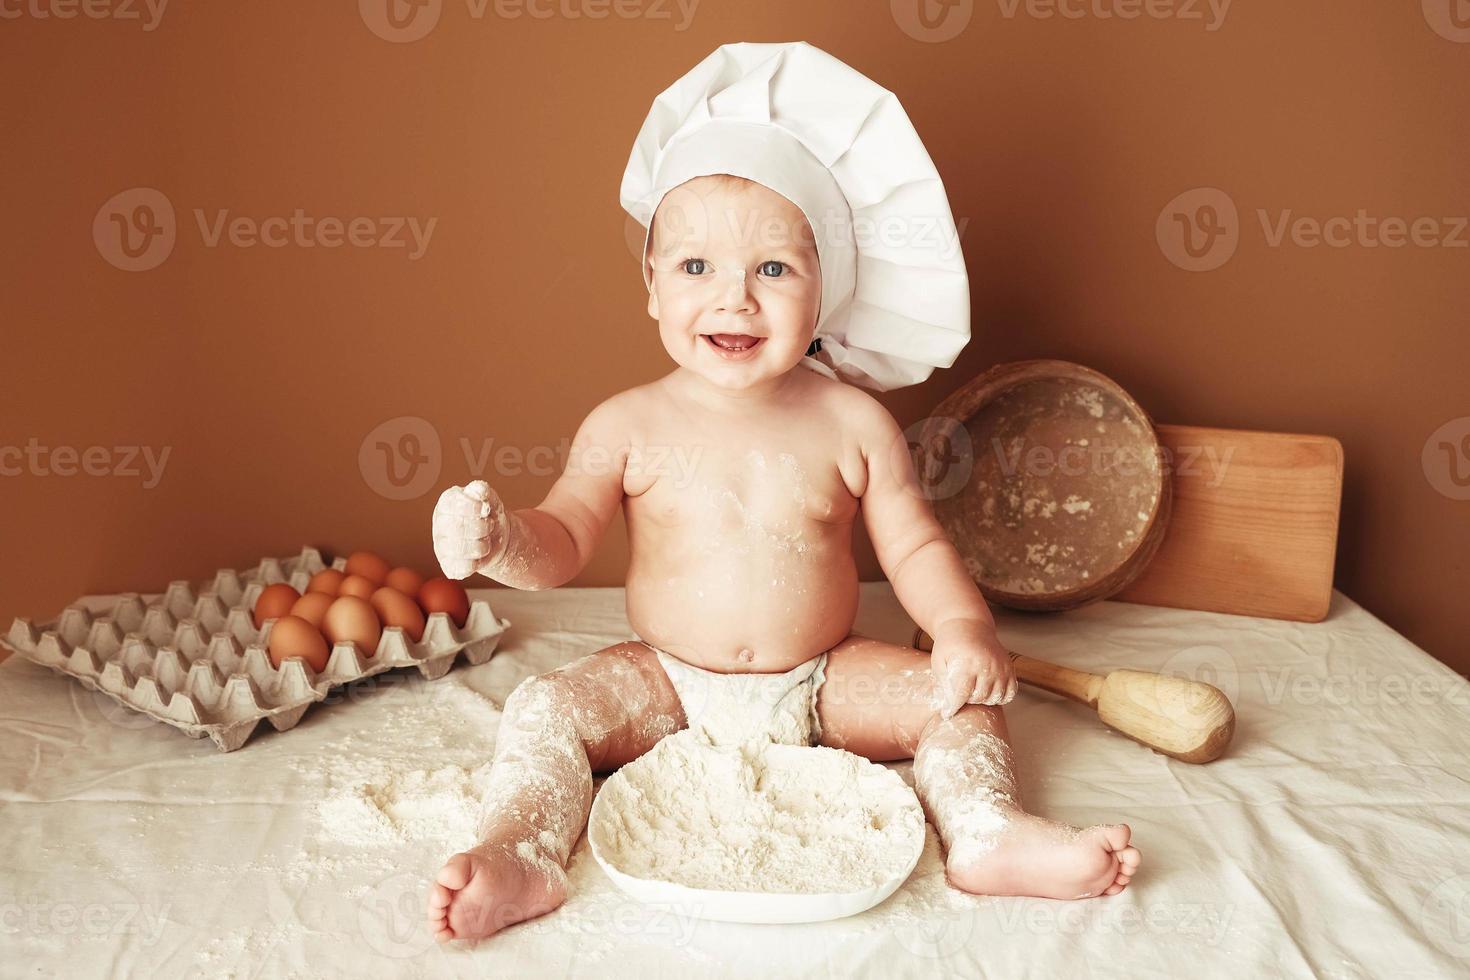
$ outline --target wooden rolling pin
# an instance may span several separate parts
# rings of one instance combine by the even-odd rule
[[[1103,676],[1058,665],[1010,652],[1017,680],[1076,701],[1096,710],[1101,720],[1112,728],[1154,750],[1189,763],[1207,763],[1221,756],[1232,739],[1236,717],[1230,701],[1219,689],[1207,683],[1145,671],[1118,668]],[[915,647],[925,650],[932,649],[932,640],[921,630],[916,632]]]

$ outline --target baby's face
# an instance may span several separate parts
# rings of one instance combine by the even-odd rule
[[[781,195],[758,183],[702,176],[680,185],[663,198],[654,219],[654,232],[649,260],[653,273],[647,312],[659,322],[662,342],[676,363],[724,389],[747,389],[782,375],[797,366],[811,342],[821,300],[821,277],[812,232],[801,210]]]

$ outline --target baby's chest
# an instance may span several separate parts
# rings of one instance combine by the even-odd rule
[[[769,531],[796,530],[813,521],[836,524],[852,520],[858,504],[845,483],[835,454],[796,450],[789,446],[753,446],[712,442],[689,448],[680,465],[667,467],[648,483],[646,491],[628,500],[629,512],[663,526],[688,528],[713,534],[755,529]]]

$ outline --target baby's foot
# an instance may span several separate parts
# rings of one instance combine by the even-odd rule
[[[1083,829],[1051,821],[1016,810],[1007,814],[1008,825],[989,847],[986,841],[956,840],[946,859],[947,878],[960,889],[977,894],[1001,896],[1031,896],[1058,899],[1076,899],[1118,894],[1126,887],[1142,862],[1139,850],[1129,844],[1131,833],[1127,824],[1099,825]]]
[[[430,893],[428,907],[428,932],[440,941],[481,939],[512,924],[553,911],[566,899],[566,875],[559,865],[529,844],[492,843],[452,856],[439,872]]]

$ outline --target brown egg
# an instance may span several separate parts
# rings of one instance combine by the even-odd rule
[[[409,567],[398,567],[389,572],[384,583],[388,587],[392,588],[408,597],[413,597],[417,595],[425,580],[421,574]]]
[[[369,580],[376,587],[384,584],[391,567],[388,562],[375,553],[368,551],[359,551],[353,553],[346,561],[345,569],[348,575],[359,575]]]
[[[308,585],[307,591],[335,596],[338,594],[341,582],[346,577],[344,572],[329,568],[316,573],[311,579]]]
[[[308,592],[295,602],[290,611],[290,615],[306,620],[320,630],[326,611],[335,600],[335,596],[317,592]]]
[[[418,594],[418,600],[425,613],[447,612],[458,627],[463,627],[469,613],[469,600],[464,588],[457,582],[441,577],[425,581]]]
[[[365,599],[354,596],[341,596],[334,601],[324,616],[323,629],[327,639],[333,645],[343,641],[350,641],[356,644],[363,655],[367,657],[373,656],[381,636],[381,624],[371,604]]]
[[[360,575],[349,574],[341,582],[338,592],[339,596],[353,596],[364,599],[369,600],[378,587],[370,580]]]
[[[285,583],[276,583],[265,587],[257,598],[253,612],[254,623],[258,630],[267,619],[277,619],[288,614],[299,596],[295,589]]]
[[[424,614],[418,605],[412,598],[393,588],[386,586],[375,591],[371,598],[371,604],[378,615],[384,627],[401,627],[409,639],[416,643],[421,641],[426,624]]]
[[[271,662],[279,668],[287,658],[298,657],[304,659],[313,671],[320,672],[326,668],[330,652],[326,639],[313,624],[297,616],[287,615],[277,619],[272,627],[268,643],[268,651]]]

